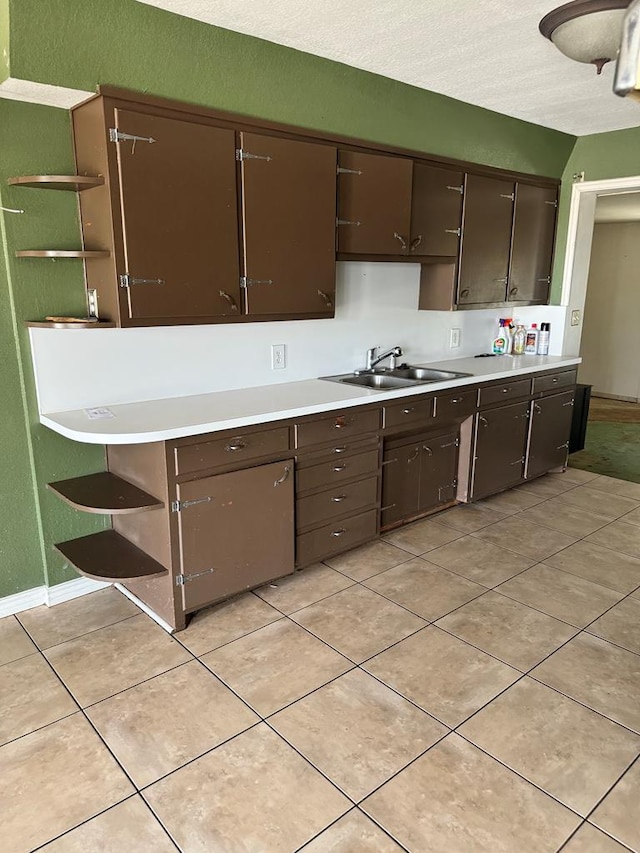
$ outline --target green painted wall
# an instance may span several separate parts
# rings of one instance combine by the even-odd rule
[[[9,28],[10,23],[9,16],[9,6],[10,0],[0,0],[0,82],[7,78],[9,75],[10,58],[9,53],[10,33]]]
[[[173,15],[130,0],[0,0],[0,49],[5,48],[10,10],[11,76],[88,91],[106,83],[240,113],[535,174],[560,177],[575,141],[574,137],[523,122],[330,61]],[[4,205],[27,209],[25,216],[6,216],[3,242],[7,261],[1,275],[4,359],[0,386],[11,403],[7,410],[8,457],[2,528],[21,530],[0,554],[0,596],[46,582],[51,585],[77,576],[52,550],[53,542],[92,532],[105,524],[105,519],[72,510],[46,490],[46,482],[103,469],[103,449],[71,442],[38,425],[27,333],[22,320],[84,311],[82,272],[79,262],[18,260],[12,256],[17,248],[75,247],[80,239],[74,194],[5,187],[7,175],[71,171],[73,166],[69,117],[65,111],[0,99],[0,183]],[[12,500],[13,490],[21,491],[19,500]]]
[[[2,213],[3,262],[0,266],[0,320],[2,324],[0,385],[3,403],[2,489],[0,493],[0,597],[46,583],[50,585],[78,577],[51,548],[53,543],[89,533],[104,526],[106,520],[74,511],[46,489],[46,483],[105,468],[103,448],[70,442],[39,424],[27,331],[22,322],[51,314],[84,313],[84,289],[81,262],[14,258],[16,248],[74,248],[80,245],[76,195],[69,193],[6,186],[6,178],[14,175],[38,173],[73,173],[69,113],[57,109],[0,99],[0,205],[25,210],[25,214]]]
[[[640,175],[640,127],[617,131],[590,135],[577,138],[573,149],[564,169],[558,225],[558,232],[553,277],[552,302],[559,302],[562,284],[562,278],[573,177],[574,173],[585,172],[585,181],[591,181]],[[638,107],[638,121],[640,125],[640,107]]]
[[[507,117],[366,72],[169,13],[129,0],[11,0],[12,76],[91,91],[100,83],[109,83],[164,96],[295,124],[528,172],[560,177],[575,138]]]

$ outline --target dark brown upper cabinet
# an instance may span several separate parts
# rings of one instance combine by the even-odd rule
[[[333,314],[335,298],[335,246],[336,174],[337,152],[333,146],[241,132],[241,169],[244,307],[247,315],[302,315],[323,312]]]
[[[337,247],[339,253],[388,255],[405,254],[409,249],[411,238],[410,233],[412,177],[412,161],[406,158],[340,150],[338,162],[338,196]]]
[[[463,173],[412,161],[408,158],[393,157],[350,151],[339,151],[337,243],[339,253],[418,257],[428,255],[457,256],[459,242],[463,184]]]
[[[416,255],[452,257],[457,256],[460,239],[464,174],[459,172],[415,162],[413,168],[410,253]]]
[[[549,297],[557,208],[557,189],[553,187],[539,186],[517,183],[516,191],[511,259],[508,286],[508,301],[519,302],[547,303]]]
[[[467,175],[465,190],[461,253],[458,286],[458,305],[478,305],[504,302],[508,277],[515,188],[514,182],[476,175]]]

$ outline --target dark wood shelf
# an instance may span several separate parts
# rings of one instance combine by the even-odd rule
[[[109,257],[110,251],[84,250],[21,250],[15,252],[15,256],[19,258],[70,258],[89,259],[104,258]]]
[[[12,185],[27,187],[79,192],[88,189],[104,184],[104,178],[99,176],[61,175],[31,175],[7,178],[7,184]]]
[[[116,328],[115,322],[82,320],[66,321],[62,320],[52,321],[42,320],[44,321],[24,321],[24,326],[31,328],[68,329],[95,329]]]
[[[113,530],[107,530],[98,533],[54,545],[55,549],[76,568],[79,573],[94,580],[110,582],[119,582],[137,578],[146,578],[159,577],[168,574],[168,570],[144,552]]]
[[[73,507],[90,513],[105,514],[123,514],[145,512],[161,508],[165,505],[161,501],[127,481],[109,472],[99,472],[90,475],[49,483],[47,487]]]

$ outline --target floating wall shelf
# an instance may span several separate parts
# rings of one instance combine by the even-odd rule
[[[8,178],[7,183],[11,185],[35,188],[49,189],[79,192],[88,189],[104,184],[104,178],[99,176],[86,176],[74,175],[70,176],[60,175],[31,175]]]
[[[142,512],[158,509],[164,506],[163,502],[129,482],[109,472],[100,472],[90,475],[49,483],[48,487],[66,502],[75,508],[91,513],[108,514],[120,514]]]
[[[116,328],[115,322],[99,321],[94,321],[90,319],[83,320],[82,318],[66,320],[61,318],[57,320],[29,321],[25,321],[24,325],[29,328],[69,329],[95,329]]]
[[[116,532],[112,530],[106,530],[98,533],[54,545],[55,549],[83,575],[95,580],[110,582],[119,582],[127,579],[160,577],[168,574],[167,569]]]
[[[109,257],[110,251],[96,250],[21,250],[15,252],[15,256],[21,258],[42,258],[85,259],[93,259]]]

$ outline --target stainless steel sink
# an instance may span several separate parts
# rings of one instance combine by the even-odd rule
[[[471,376],[473,374],[417,367],[408,365],[393,369],[383,368],[375,368],[370,370],[320,378],[330,381],[382,390],[406,387],[435,382],[444,381]]]

